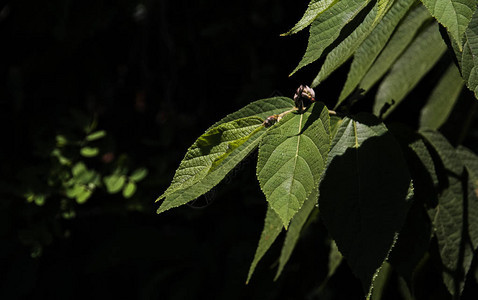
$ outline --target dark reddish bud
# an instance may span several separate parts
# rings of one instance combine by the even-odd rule
[[[295,104],[299,111],[301,112],[307,108],[311,103],[315,102],[315,93],[313,89],[307,86],[301,85],[297,90],[294,96],[294,98]]]

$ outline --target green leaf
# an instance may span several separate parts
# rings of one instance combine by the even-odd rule
[[[352,33],[328,54],[324,63],[322,66],[320,71],[310,86],[315,87],[328,77],[328,76],[345,62],[353,55],[355,51],[362,43],[372,31],[380,21],[388,10],[393,2],[392,0],[379,0],[365,18]]]
[[[342,121],[343,120],[339,117],[335,115],[331,115],[330,118],[330,140],[332,141],[334,138],[340,125]]]
[[[80,184],[75,184],[69,187],[65,190],[65,193],[68,198],[75,198],[82,190],[82,185]]]
[[[312,24],[309,31],[309,39],[307,49],[302,59],[291,75],[303,67],[315,61],[320,58],[324,50],[338,38],[343,27],[348,23],[368,4],[369,0],[340,0],[335,5],[328,9],[326,14],[322,14],[315,19]]]
[[[95,177],[99,175],[94,171],[93,170],[89,170],[83,162],[77,162],[72,168],[72,172],[74,179],[74,181],[83,184],[87,184],[95,180]]]
[[[354,58],[347,77],[347,80],[342,90],[336,107],[338,107],[343,101],[357,86],[382,50],[400,21],[415,1],[413,0],[408,0],[404,1],[397,1],[390,9],[383,18],[358,48],[354,54]]]
[[[88,147],[88,146],[80,149],[80,154],[85,157],[94,157],[98,155],[99,151],[100,150],[96,147]]]
[[[279,125],[271,129],[260,143],[257,167],[257,176],[262,190],[272,208],[278,214],[286,228],[292,218],[299,210],[307,198],[318,184],[319,179],[324,167],[330,143],[330,129],[328,109],[321,103],[315,103],[307,111],[302,114],[294,112],[283,118]]]
[[[87,173],[88,171],[86,165],[82,162],[78,162],[73,166],[71,171],[72,171],[73,176],[79,178],[83,176],[83,174]]]
[[[459,157],[464,164],[468,171],[471,179],[476,187],[478,187],[478,156],[469,149],[463,146],[459,146],[457,149],[457,153]],[[476,192],[478,193],[478,189]]]
[[[69,159],[63,156],[60,150],[61,149],[56,148],[52,150],[51,155],[52,156],[57,158],[59,163],[62,165],[66,166],[70,166],[72,163],[73,162]]]
[[[425,21],[431,17],[426,8],[420,5],[410,10],[410,11],[404,18],[398,26],[387,44],[361,81],[359,87],[367,91],[383,76],[401,54],[408,46],[415,36],[417,32]]]
[[[408,213],[406,222],[400,232],[397,243],[390,254],[389,261],[396,271],[404,278],[407,283],[412,284],[414,272],[417,266],[428,250],[430,241],[432,236],[430,221],[424,208],[422,201],[418,201],[416,198]]]
[[[177,191],[168,196],[160,207],[157,212],[160,213],[169,209],[182,205],[191,201],[206,193],[223,179],[237,164],[254,150],[259,144],[266,131],[262,126],[261,130],[251,136],[231,152],[218,158],[221,162],[220,164],[212,163],[210,171],[206,175],[206,176],[199,181],[188,187]]]
[[[208,130],[217,126],[224,123],[243,118],[252,117],[256,117],[260,118],[264,120],[268,117],[272,115],[279,114],[294,107],[295,107],[294,101],[292,99],[285,97],[272,97],[274,98],[261,99],[248,104],[244,107],[235,112],[228,115],[210,127]]]
[[[299,239],[302,229],[308,218],[310,214],[314,208],[317,202],[318,196],[318,188],[313,190],[313,191],[304,203],[304,204],[297,214],[295,215],[291,221],[289,229],[287,231],[286,237],[282,248],[281,253],[279,260],[279,266],[274,281],[278,278],[282,272],[292,253]]]
[[[434,23],[425,28],[416,38],[402,55],[395,63],[389,73],[381,83],[377,92],[373,110],[376,115],[388,116],[405,97],[416,85],[420,80],[435,64],[446,50],[446,46],[438,30],[438,24]],[[383,114],[382,111],[386,104],[391,105]]]
[[[124,187],[122,193],[125,198],[129,198],[133,196],[135,192],[137,187],[134,181],[128,181],[128,182]]]
[[[81,188],[80,192],[76,195],[75,194],[76,201],[78,204],[82,204],[86,202],[91,196],[93,191],[89,189],[85,186],[81,186]]]
[[[35,204],[39,206],[43,206],[45,204],[46,196],[42,194],[36,194],[35,196],[34,194],[33,200]]]
[[[173,193],[191,186],[200,181],[209,173],[214,161],[226,154],[231,147],[231,143],[238,141],[244,142],[254,133],[262,127],[263,120],[257,117],[248,117],[224,123],[210,129],[198,138],[188,150],[184,158],[180,164],[169,187],[157,201],[173,194]]]
[[[474,0],[421,0],[433,17],[435,17],[448,31],[461,48],[463,35],[468,25],[477,6],[477,2]]]
[[[459,51],[457,44],[452,42],[459,65],[461,69],[461,74],[465,81],[467,86],[470,90],[474,92],[476,98],[478,98],[478,10],[476,10],[467,29],[465,31],[464,40],[463,51]]]
[[[338,248],[334,240],[330,242],[330,247],[328,265],[328,269],[327,278],[328,278],[332,277],[335,272],[340,265],[343,260],[343,257]]]
[[[104,177],[104,182],[108,192],[112,194],[119,192],[123,187],[126,181],[126,177],[123,175],[116,174],[112,174],[112,175]]]
[[[434,162],[432,155],[425,144],[422,136],[403,124],[393,124],[388,128],[401,144],[415,186],[415,195],[424,198],[433,198],[432,196],[436,193],[435,188],[437,188],[439,184]],[[431,203],[428,200],[426,204]]]
[[[426,130],[421,133],[431,145],[441,159],[443,169],[439,171],[446,176],[446,181],[442,182],[444,186],[440,194],[438,203],[433,220],[440,255],[443,266],[443,280],[449,291],[452,295],[460,295],[464,287],[466,276],[470,268],[474,252],[477,248],[478,240],[478,198],[474,191],[472,182],[470,181],[469,174],[465,172],[463,163],[460,159],[460,151],[456,151],[450,143],[439,132]]]
[[[195,155],[195,151],[199,151],[197,141],[189,148],[174,177],[171,186],[156,201],[169,196],[171,201],[165,201],[158,211],[158,213],[170,208],[175,207],[193,200],[205,193],[215,185],[238,163],[251,151],[257,146],[260,140],[251,139],[244,142],[245,144],[238,153],[237,150],[231,153],[224,149],[208,159],[201,162],[203,166],[199,166],[195,169],[183,170],[188,163],[189,157]],[[206,132],[207,133],[217,129],[221,124],[225,128],[223,124],[249,118],[256,118],[265,119],[272,115],[279,114],[294,107],[294,100],[284,97],[275,97],[259,100],[251,103],[239,110],[225,117],[210,127]],[[212,181],[201,181],[211,172],[208,172],[217,157],[225,158],[226,151],[233,157],[225,167],[221,167],[221,171],[215,172],[212,177],[208,176]],[[172,194],[188,188],[190,192],[179,194]],[[220,146],[228,148],[227,143]],[[207,183],[206,185],[197,185],[202,182]],[[233,123],[225,126],[230,126],[235,127]]]
[[[148,174],[148,170],[145,168],[140,168],[133,171],[133,172],[129,177],[129,179],[133,181],[138,182],[144,179]]]
[[[392,272],[392,267],[388,262],[384,262],[378,274],[373,283],[373,288],[372,292],[371,297],[370,297],[366,299],[378,300],[382,299],[383,296]]]
[[[319,188],[319,206],[322,219],[330,234],[355,275],[361,280],[364,290],[369,292],[376,273],[388,255],[405,220],[409,204],[409,189],[411,181],[400,147],[384,125],[376,117],[366,114],[361,114],[351,118],[345,118],[339,128],[333,142],[333,146],[329,153],[328,164]]]
[[[433,90],[421,112],[420,119],[420,128],[423,129],[427,128],[432,129],[438,129],[443,125],[448,118],[456,102],[464,84],[464,82],[460,75],[459,71],[455,64],[451,63],[447,70]]]
[[[103,138],[105,135],[106,137],[106,131],[102,130],[101,131],[97,131],[86,136],[86,140],[89,141],[94,141]]]
[[[280,35],[282,36],[291,35],[296,33],[302,30],[308,26],[321,14],[337,2],[339,0],[311,0],[306,11],[300,21],[291,29],[286,33]]]
[[[250,267],[246,282],[247,285],[258,263],[264,255],[272,245],[275,240],[281,232],[283,228],[282,222],[280,218],[274,210],[269,206],[266,215],[264,227],[260,237],[259,244],[256,251],[253,261]]]
[[[68,144],[68,140],[64,135],[58,134],[56,137],[56,144],[58,147],[62,147]]]

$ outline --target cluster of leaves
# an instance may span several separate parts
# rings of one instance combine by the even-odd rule
[[[78,111],[72,111],[61,132],[54,134],[49,133],[41,134],[38,141],[33,145],[35,162],[23,168],[19,167],[15,180],[6,187],[7,191],[19,198],[25,199],[27,203],[36,205],[38,209],[53,212],[55,218],[70,219],[75,218],[77,205],[85,204],[94,194],[99,189],[111,194],[117,193],[121,191],[124,198],[129,198],[133,196],[136,190],[136,184],[147,176],[147,168],[138,168],[130,173],[128,167],[128,158],[124,155],[115,158],[113,153],[107,150],[107,131],[96,129],[98,125],[96,118],[91,118]],[[38,228],[34,230],[24,229],[20,234],[20,239],[27,245],[32,246],[32,256],[41,255],[43,246],[51,242],[52,236],[48,228]]]
[[[438,130],[447,120],[465,85],[477,96],[476,45],[478,23],[477,2],[473,0],[405,0],[401,1],[385,0],[312,0],[304,16],[286,35],[295,33],[310,26],[309,42],[305,55],[293,73],[325,56],[318,74],[311,84],[314,88],[353,56],[344,86],[335,104],[337,112],[331,111],[321,102],[315,102],[303,112],[294,108],[294,100],[284,97],[270,98],[253,102],[211,126],[188,150],[176,173],[170,186],[158,200],[165,199],[159,208],[158,213],[187,203],[199,197],[216,185],[244,158],[258,147],[257,177],[268,204],[264,228],[248,276],[249,280],[257,264],[285,228],[286,233],[276,278],[280,275],[292,252],[308,219],[318,214],[326,227],[332,240],[329,278],[344,257],[353,273],[361,280],[367,298],[380,299],[391,270],[396,271],[403,282],[403,296],[412,299],[417,296],[417,278],[430,258],[440,266],[442,281],[451,295],[456,299],[462,294],[478,244],[478,156],[465,147],[453,145]],[[384,124],[384,120],[442,58],[445,52],[454,56],[430,94],[428,101],[421,111],[420,129],[413,130],[403,125]],[[379,82],[372,113],[350,115],[347,109],[357,101],[357,93],[368,93]],[[271,116],[279,121],[271,126],[268,121]]]
[[[434,92],[430,98],[430,105],[443,106],[441,115],[445,118],[459,95],[463,82],[456,67],[458,66],[468,88],[475,92],[477,87],[475,76],[476,61],[472,60],[476,52],[475,45],[478,17],[475,13],[477,3],[473,0],[458,1],[452,0],[422,0],[423,4],[413,0],[402,1],[384,0],[373,1],[353,0],[332,1],[312,0],[302,19],[286,35],[294,34],[308,26],[310,32],[307,50],[293,73],[325,56],[319,72],[310,85],[316,87],[331,75],[340,66],[353,57],[348,75],[335,107],[337,108],[357,89],[362,92],[368,92],[380,80],[373,109],[374,114],[387,117],[415,86],[426,73],[437,63],[446,51],[448,43],[455,53],[456,62],[451,62],[448,69],[443,75]],[[447,29],[440,32],[439,23]]]
[[[119,157],[110,175],[103,175],[98,171],[87,166],[86,160],[98,157],[100,153],[99,142],[106,137],[106,130],[94,131],[97,126],[96,118],[89,122],[87,117],[75,111],[72,115],[78,122],[71,122],[79,127],[65,133],[57,134],[55,138],[56,142],[52,148],[46,147],[40,150],[50,157],[52,163],[47,178],[47,189],[41,186],[29,186],[23,196],[28,200],[40,206],[44,205],[46,199],[55,197],[58,193],[67,198],[75,201],[79,204],[85,203],[97,188],[105,186],[107,192],[113,194],[122,191],[125,198],[130,198],[136,190],[136,183],[146,177],[147,169],[140,168],[127,175],[126,157]],[[111,162],[114,158],[114,154],[106,152],[101,159],[105,164]]]

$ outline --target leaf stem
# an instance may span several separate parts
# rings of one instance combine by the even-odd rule
[[[282,117],[283,118],[286,115],[291,112],[299,110],[296,108],[298,107],[295,107],[287,111],[283,112],[282,113],[278,115],[277,121],[280,121]]]

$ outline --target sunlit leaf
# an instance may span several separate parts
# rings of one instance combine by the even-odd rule
[[[398,23],[404,16],[414,2],[414,0],[408,0],[404,1],[397,1],[390,9],[383,18],[358,48],[355,52],[352,64],[349,71],[346,82],[342,90],[336,107],[355,89],[383,48],[396,28]]]
[[[305,28],[309,25],[322,13],[335,4],[339,0],[311,0],[306,11],[299,22],[290,30],[286,33],[282,34],[282,36],[294,34],[300,31]]]
[[[264,99],[253,102],[247,105],[241,109],[225,117],[210,127],[188,150],[184,158],[174,176],[171,184],[168,188],[156,201],[166,197],[171,196],[176,192],[189,188],[194,190],[186,196],[178,194],[174,195],[175,200],[174,203],[179,203],[185,201],[183,204],[195,199],[206,192],[221,180],[236,164],[257,146],[257,141],[252,148],[248,146],[256,140],[249,138],[256,135],[252,133],[259,129],[261,121],[272,115],[281,113],[293,107],[294,103],[292,99],[283,97],[276,97],[274,98]],[[234,157],[230,164],[214,174],[216,183],[203,192],[205,186],[195,186],[210,173],[213,163],[219,158],[223,159],[230,155]],[[209,139],[214,138],[214,133],[219,139],[216,141],[217,145],[210,144],[210,149],[203,144]],[[241,141],[245,144],[242,148],[248,151],[234,155],[238,152],[237,145]],[[222,136],[227,132],[229,136]],[[237,150],[231,152],[232,147]],[[163,203],[163,208],[167,207]],[[178,206],[168,206],[170,208]],[[212,150],[216,151],[211,153]]]
[[[199,156],[199,160],[192,161],[195,163],[206,163],[199,166],[201,173],[189,183],[184,185],[178,184],[174,190],[166,191],[158,200],[163,197],[167,197],[159,208],[157,212],[160,213],[167,210],[187,203],[197,198],[207,192],[221,181],[235,166],[258,146],[261,139],[266,131],[262,123],[254,125],[248,129],[248,135],[239,136],[236,140],[230,139],[225,142],[218,140],[218,145],[222,143],[221,152],[216,153],[214,160],[201,160],[201,151],[194,154]],[[236,121],[232,121],[218,126],[226,129],[225,125],[242,125]],[[186,157],[187,160],[194,159],[194,156]]]
[[[262,119],[255,117],[247,117],[224,123],[210,129],[198,138],[192,146],[188,149],[186,154],[179,166],[174,176],[172,183],[158,200],[170,196],[175,192],[186,188],[202,180],[208,173],[214,161],[230,150],[231,143],[238,141],[246,142],[250,136],[262,127]]]
[[[360,24],[356,27],[354,31],[349,35],[336,47],[328,54],[325,61],[316,77],[310,86],[314,87],[321,83],[324,80],[334,71],[350,58],[362,43],[382,19],[385,14],[389,9],[393,1],[391,0],[378,0],[375,5]]]
[[[290,109],[294,107],[294,102],[291,98],[283,97],[274,97],[272,98],[262,99],[250,103],[245,106],[237,111],[228,115],[213,125],[208,129],[210,129],[224,123],[243,118],[252,117],[257,117],[265,120],[268,117],[275,114],[279,114]]]
[[[322,14],[312,22],[309,32],[309,39],[307,49],[302,59],[291,75],[303,67],[315,61],[320,58],[324,50],[338,38],[341,30],[348,23],[368,4],[369,0],[340,0],[335,5],[328,9],[326,13]]]
[[[462,44],[462,37],[472,17],[473,13],[477,7],[477,2],[474,0],[421,0],[433,17],[434,17],[446,28],[457,43],[461,46]]]
[[[257,176],[261,187],[270,205],[282,220],[286,228],[292,218],[299,210],[307,198],[318,184],[319,179],[324,167],[330,143],[330,129],[328,109],[322,103],[315,103],[304,113],[291,113],[284,118],[279,125],[271,129],[261,142],[259,150],[257,169]]]

